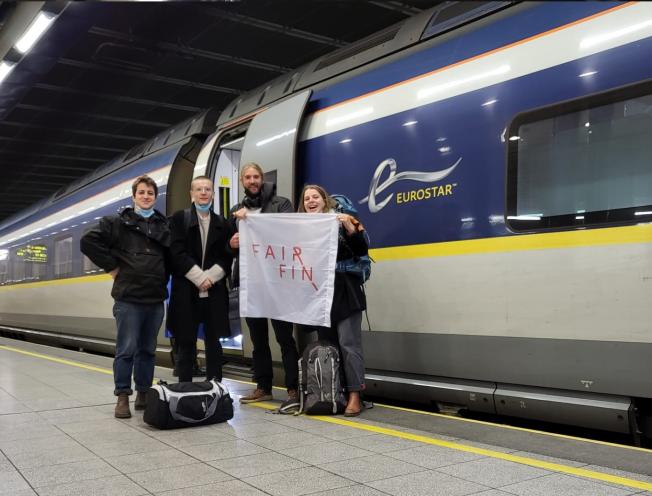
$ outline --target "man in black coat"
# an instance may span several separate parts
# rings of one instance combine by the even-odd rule
[[[118,397],[115,413],[116,418],[130,418],[129,395],[134,394],[131,385],[132,371],[137,394],[134,408],[142,411],[146,405],[146,393],[152,385],[155,362],[156,339],[164,317],[164,301],[167,296],[167,283],[169,275],[166,262],[170,240],[169,224],[166,217],[153,208],[159,190],[156,184],[149,176],[139,176],[132,185],[134,208],[126,208],[119,215],[102,217],[97,228],[90,231],[82,237],[80,244],[81,250],[91,261],[111,275],[114,280],[111,294],[115,301],[113,311],[117,326],[116,348],[113,366],[115,386],[114,394]]]
[[[275,195],[275,184],[263,182],[263,172],[259,164],[249,163],[241,167],[240,178],[246,195],[243,201],[232,208],[230,219],[232,229],[237,231],[237,222],[249,213],[283,213],[294,212],[289,199]],[[240,403],[250,403],[272,399],[272,389],[273,371],[271,351],[269,346],[268,323],[266,318],[246,318],[253,347],[253,359],[254,377],[258,387],[251,393],[240,398]],[[276,339],[280,346],[285,374],[285,383],[288,393],[288,398],[281,406],[281,411],[288,413],[299,406],[297,390],[298,386],[298,351],[293,335],[293,324],[283,321],[271,319]],[[236,232],[230,240],[230,247],[234,250],[239,250],[239,233]]]
[[[212,180],[205,176],[199,176],[192,181],[190,193],[193,203],[189,210],[177,211],[171,218],[172,239],[170,248],[173,273],[171,294],[168,313],[167,326],[172,332],[178,345],[177,368],[179,381],[192,381],[198,327],[203,321],[205,336],[206,378],[222,381],[222,348],[219,338],[230,336],[228,313],[228,294],[226,286],[226,277],[230,271],[232,256],[227,249],[227,244],[232,234],[229,225],[223,218],[212,211],[214,193]]]

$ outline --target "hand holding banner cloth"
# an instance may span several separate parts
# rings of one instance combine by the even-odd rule
[[[335,214],[250,214],[239,224],[240,240],[240,312],[242,317],[264,317],[308,325],[330,327],[330,315],[333,297],[335,270],[337,254],[339,225]]]

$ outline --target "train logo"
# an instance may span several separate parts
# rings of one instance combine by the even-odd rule
[[[436,183],[447,177],[462,161],[461,156],[453,165],[445,169],[430,172],[408,171],[396,173],[397,167],[396,161],[392,158],[386,159],[379,164],[375,171],[370,184],[369,195],[359,201],[359,204],[368,203],[368,208],[371,213],[376,213],[383,209],[394,197],[394,193],[388,194],[384,199],[377,201],[376,195],[382,192],[390,186],[399,181],[407,180],[428,183]],[[405,203],[438,197],[451,195],[456,184],[445,184],[396,194],[396,203]],[[382,174],[389,167],[389,177],[379,185]]]

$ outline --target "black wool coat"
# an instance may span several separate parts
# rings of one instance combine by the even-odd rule
[[[167,327],[177,339],[194,336],[200,322],[199,307],[199,289],[184,276],[195,264],[203,270],[209,269],[215,264],[219,265],[229,277],[233,257],[227,250],[228,241],[232,235],[229,225],[222,217],[212,212],[206,245],[206,252],[204,262],[202,267],[202,248],[200,228],[196,210],[193,203],[190,210],[189,223],[185,219],[186,215],[183,210],[177,212],[170,217],[171,233],[170,251],[172,271],[172,283],[167,322]],[[204,326],[212,329],[221,337],[230,337],[228,313],[228,294],[225,276],[208,290],[209,309]]]

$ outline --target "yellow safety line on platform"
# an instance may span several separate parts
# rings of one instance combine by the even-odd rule
[[[650,449],[613,443],[605,441],[596,440],[569,435],[549,432],[515,426],[459,417],[438,413],[383,404],[374,402],[375,406],[418,414],[437,417],[455,421],[472,423],[511,430],[514,430],[528,433],[537,434],[576,441],[584,442],[624,449],[643,452],[648,454],[652,454],[652,450]]]
[[[4,345],[0,345],[0,349],[14,352],[29,356],[43,359],[54,362],[77,367],[105,374],[112,375],[113,371],[105,368],[88,365],[73,361],[60,358],[23,350],[9,346]]]
[[[426,436],[413,434],[387,428],[347,420],[333,416],[303,416],[314,420],[385,435],[417,442],[456,450],[530,466],[547,470],[624,486],[645,490],[652,491],[652,483],[645,482],[593,471],[535,459],[491,450],[438,439]],[[276,409],[279,405],[263,402],[246,404],[252,406],[268,409]]]
[[[490,422],[453,416],[444,414],[390,405],[374,402],[374,406],[388,409],[392,409],[416,414],[436,417],[452,421],[473,423],[486,426],[523,432],[540,435],[553,437],[575,441],[595,444],[629,450],[638,451],[652,455],[652,450],[650,449],[597,440],[562,434],[555,433],[533,429]],[[255,386],[254,382],[233,379],[229,379],[230,381]],[[273,389],[284,391],[287,388],[273,386]]]
[[[645,482],[550,462],[524,457],[442,440],[426,436],[412,434],[378,426],[370,425],[330,416],[304,416],[310,419],[385,435],[466,452],[526,465],[551,471],[602,481],[649,491],[652,491],[652,483]],[[73,361],[27,351],[4,345],[0,345],[0,350],[10,351],[63,364],[111,375],[113,370],[88,365]],[[247,406],[269,409],[277,409],[278,405],[266,402],[249,403]],[[254,384],[247,381],[228,379],[231,381],[246,384]],[[416,410],[402,409],[416,413],[430,413]],[[429,414],[440,416],[454,420],[460,420],[438,414],[431,413]],[[571,439],[583,441],[588,440],[567,436]],[[620,448],[631,448],[614,444],[613,446]],[[496,424],[486,423],[491,426],[504,427]],[[544,432],[536,431],[530,431],[535,433],[548,434]],[[402,408],[385,406],[383,407],[400,409]]]

